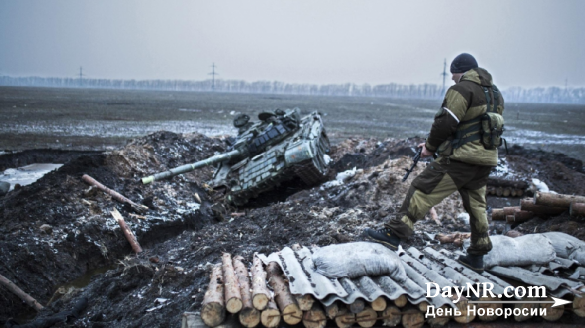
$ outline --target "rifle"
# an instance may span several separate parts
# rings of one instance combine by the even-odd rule
[[[410,174],[416,166],[421,157],[421,152],[422,154],[423,147],[420,147],[416,154],[415,154],[413,158],[413,162],[412,166],[408,169],[404,169],[407,171],[402,180],[402,182],[405,182]]]

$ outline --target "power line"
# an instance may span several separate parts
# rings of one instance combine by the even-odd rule
[[[212,72],[207,74],[212,75],[212,89],[214,92],[214,85],[215,75],[219,75],[219,74],[215,72],[215,67],[216,67],[214,63],[212,65]]]

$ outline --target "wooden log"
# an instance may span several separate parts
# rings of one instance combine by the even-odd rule
[[[514,215],[514,213],[518,210],[520,210],[520,206],[515,206],[511,207],[503,207],[504,215]]]
[[[585,317],[585,294],[581,294],[583,295],[575,295],[573,302],[573,312],[579,316],[580,317]]]
[[[417,305],[417,306],[420,311],[424,313],[426,313],[429,303],[425,301],[422,302]]]
[[[511,197],[515,197],[517,196],[517,192],[516,190],[518,189],[511,189],[510,195]]]
[[[365,301],[362,299],[357,298],[353,303],[347,305],[347,306],[350,311],[351,312],[355,314],[359,313],[364,310],[365,306]]]
[[[499,198],[500,197],[503,195],[503,187],[499,186],[497,187],[496,188],[496,194]]]
[[[402,316],[401,310],[398,307],[390,305],[382,312],[381,316],[383,319],[383,325],[392,327],[396,326],[401,322]]]
[[[578,196],[561,194],[557,194],[541,192],[536,192],[535,197],[534,195],[533,201],[535,205],[539,205],[553,207],[559,207],[569,209],[572,202],[581,203],[585,203],[585,196]]]
[[[145,213],[148,209],[148,207],[135,203],[129,199],[115,191],[106,187],[102,184],[86,174],[82,175],[82,180],[88,184],[106,193],[116,200],[122,203],[125,203],[130,205],[132,209],[140,213]]]
[[[440,233],[436,235],[435,239],[439,240],[441,244],[452,243],[453,243],[459,246],[463,244],[464,240],[469,239],[471,235],[471,233],[459,232],[455,232],[457,233],[448,234],[444,234]]]
[[[436,317],[430,317],[426,318],[427,323],[432,327],[440,327],[444,326],[449,322],[452,317],[453,316],[447,315],[445,314],[445,310],[448,309],[452,309],[449,305],[444,305],[439,308],[442,309],[443,314],[439,316],[439,315],[434,316]]]
[[[491,315],[487,315],[487,309],[493,309],[494,311],[497,309],[502,308],[502,304],[500,303],[483,303],[481,304],[477,304],[476,306],[477,310],[481,309],[482,308],[486,310],[485,314],[483,315],[479,315],[478,313],[477,317],[482,321],[493,321],[499,318],[495,314]],[[481,301],[494,301],[496,302],[500,300],[496,297],[482,297],[478,300]]]
[[[425,322],[425,320],[424,313],[415,308],[409,307],[405,310],[403,310],[402,318],[401,321],[402,325],[406,328],[419,328],[423,326]]]
[[[112,215],[121,228],[121,230],[135,253],[139,253],[143,251],[135,236],[130,229],[126,224],[123,217],[122,216],[116,208],[114,208],[111,212]]]
[[[505,221],[506,217],[506,216],[503,209],[495,208],[492,211],[492,220],[495,221]]]
[[[504,221],[506,220],[506,216],[510,215],[514,215],[514,214],[517,210],[521,210],[520,209],[519,205],[514,207],[505,207],[501,209],[493,209],[492,212],[492,220],[497,221]]]
[[[279,326],[281,318],[281,314],[276,304],[273,299],[269,299],[265,308],[261,314],[261,321],[263,326],[269,328],[274,328]]]
[[[542,316],[542,318],[548,321],[555,321],[561,318],[564,313],[565,307],[565,305],[559,306],[553,308],[552,305],[555,305],[551,303],[543,303],[539,304],[541,308],[546,308],[546,314]],[[554,301],[551,297],[547,297],[547,301]]]
[[[207,327],[198,314],[194,312],[184,312],[182,315],[182,319],[181,328],[202,328]]]
[[[252,301],[252,296],[250,286],[250,280],[247,269],[243,262],[244,258],[241,256],[237,256],[233,258],[233,266],[240,290],[242,304],[242,308],[239,313],[239,320],[242,325],[249,328],[257,326],[260,322],[260,311],[254,308]]]
[[[511,189],[509,187],[505,187],[507,188],[504,188],[503,192],[503,196],[505,197],[509,197],[511,193]]]
[[[302,319],[302,313],[290,291],[288,285],[283,278],[283,274],[279,266],[276,262],[270,262],[267,268],[268,281],[274,292],[275,296],[275,300],[283,316],[284,322],[288,324],[293,325],[300,323]]]
[[[537,205],[534,204],[533,198],[528,198],[520,200],[520,209],[524,211],[529,211],[542,218],[544,217],[555,216],[559,215],[566,211],[566,209],[561,207],[560,208],[547,206]]]
[[[528,188],[528,183],[524,181],[514,180],[501,179],[501,178],[490,177],[488,180],[487,185],[489,186],[493,186],[510,187],[518,189],[524,189]]]
[[[534,213],[526,211],[517,210],[514,214],[515,215],[508,215],[506,219],[507,223],[511,224],[516,223],[522,223],[530,220],[534,217]],[[511,221],[510,219],[511,216]]]
[[[516,196],[518,197],[522,197],[524,193],[524,190],[522,189],[516,189]]]
[[[228,253],[223,253],[222,258],[222,266],[224,281],[224,290],[225,298],[226,310],[231,313],[236,313],[240,311],[243,307],[242,298],[238,282],[233,268],[231,255]]]
[[[22,290],[15,284],[10,280],[2,275],[0,275],[0,284],[13,293],[17,296],[28,305],[33,308],[37,311],[41,311],[44,307],[32,297],[28,294]]]
[[[209,326],[205,324],[198,313],[192,312],[183,312],[182,319],[181,328],[208,328]],[[240,328],[241,326],[233,316],[229,316],[224,322],[214,328]]]
[[[487,188],[490,195],[496,195],[496,187],[492,186],[490,186]]]
[[[527,221],[533,218],[535,213],[528,211],[517,210],[516,212],[515,210],[514,217],[515,221],[519,222],[522,221]]]
[[[381,296],[380,296],[377,298],[372,302],[371,303],[371,308],[375,311],[376,311],[380,312],[385,310],[387,306],[387,302],[385,297]]]
[[[310,294],[305,294],[307,295],[294,295],[294,296],[301,311],[310,311],[315,301],[314,297]]]
[[[519,309],[521,310],[519,314],[520,315],[514,315],[514,317],[515,321],[520,322],[527,320],[533,317],[530,311],[534,308],[538,308],[540,304],[532,303],[516,303],[518,304],[514,304],[515,309]],[[526,315],[522,314],[522,309],[528,309],[527,313],[529,313]]]
[[[468,323],[474,320],[476,316],[476,314],[472,314],[468,309],[474,308],[476,304],[469,304],[467,298],[463,297],[461,297],[461,299],[455,304],[459,311],[460,311],[461,315],[457,316],[454,316],[454,320],[459,323]],[[476,310],[475,313],[477,312]]]
[[[377,312],[367,305],[362,311],[356,314],[355,319],[359,326],[362,327],[368,328],[374,326],[377,320]]]
[[[319,302],[313,302],[310,310],[304,312],[302,321],[303,325],[307,328],[324,328],[326,324],[327,320],[324,310]]]
[[[217,326],[225,320],[224,291],[222,268],[221,264],[217,264],[213,268],[210,278],[210,283],[202,301],[201,318],[205,324],[211,327]]]
[[[408,299],[406,295],[405,294],[401,294],[397,299],[393,301],[396,306],[400,308],[404,307],[407,303],[408,305]]]
[[[240,324],[238,323],[237,316],[233,315],[228,315],[225,321],[219,325],[213,328],[241,328]]]
[[[268,304],[270,298],[270,293],[266,285],[266,273],[264,270],[262,262],[258,257],[254,256],[253,260],[252,273],[252,298],[253,306],[258,310],[264,310]]]
[[[581,217],[585,216],[585,203],[577,203],[573,202],[575,203],[571,203],[569,211],[571,217]]]
[[[350,312],[348,308],[346,307],[340,307],[339,310],[338,314],[335,318],[336,325],[340,328],[348,328],[352,327],[355,322],[355,314]]]
[[[338,301],[334,301],[333,303],[328,306],[325,307],[325,310],[326,314],[329,319],[334,320],[337,315],[338,315],[340,306]]]

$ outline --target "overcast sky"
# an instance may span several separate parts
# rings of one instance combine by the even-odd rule
[[[409,84],[431,83],[440,84],[444,58],[448,64],[460,52],[470,52],[481,65],[493,74],[495,83],[501,87],[520,86],[526,87],[558,85],[585,86],[585,1],[577,0],[548,1],[526,0],[457,1],[453,0],[405,1],[348,1],[338,0],[282,1],[223,0],[203,1],[85,1],[1,0],[0,5],[0,75],[74,77],[82,66],[87,77],[96,78],[204,80],[210,78],[211,66],[215,62],[221,79],[275,80],[293,83],[369,83],[373,85],[393,82]]]

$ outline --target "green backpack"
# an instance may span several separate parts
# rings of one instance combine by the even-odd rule
[[[490,94],[487,87],[483,87],[487,102],[487,111],[482,115],[470,120],[460,122],[460,125],[473,124],[465,129],[457,130],[455,136],[451,144],[454,150],[458,148],[471,141],[479,140],[485,149],[492,150],[496,149],[504,143],[505,143],[505,139],[501,137],[504,131],[504,121],[503,116],[499,114],[497,110],[498,104],[498,97],[499,91],[495,85],[492,88],[494,99],[491,107]],[[507,144],[505,144],[506,148],[507,150]]]

